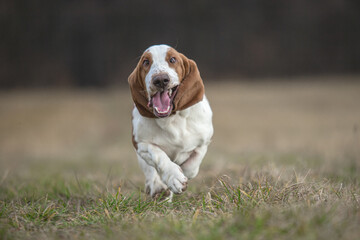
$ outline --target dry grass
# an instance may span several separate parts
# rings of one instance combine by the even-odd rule
[[[214,112],[215,135],[198,177],[191,181],[188,191],[180,196],[176,196],[173,203],[155,202],[145,196],[142,189],[144,180],[131,145],[130,113],[132,105],[127,89],[74,91],[52,90],[1,92],[0,100],[0,239],[39,238],[110,239],[115,238],[144,239],[172,238],[179,239],[266,239],[270,238],[283,239],[353,239],[359,236],[360,210],[360,188],[359,184],[360,168],[360,138],[358,130],[360,123],[360,83],[351,82],[339,77],[325,83],[315,79],[301,79],[293,83],[271,81],[264,83],[245,83],[217,82],[207,84],[207,94]]]

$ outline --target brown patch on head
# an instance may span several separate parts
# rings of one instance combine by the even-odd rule
[[[187,62],[185,59],[186,57],[182,54],[178,52],[173,48],[169,48],[169,49],[166,55],[166,60],[171,68],[172,68],[176,71],[180,82],[183,80],[187,72]],[[171,62],[171,58],[175,58],[175,62]]]
[[[146,75],[149,71],[153,62],[152,55],[149,51],[145,51],[147,52],[144,52],[139,61],[138,65],[140,68],[140,74],[144,84],[145,84],[145,77]]]
[[[155,117],[152,111],[148,106],[148,96],[146,88],[145,79],[146,75],[149,71],[151,67],[153,61],[151,53],[149,51],[145,51],[141,57],[136,67],[133,71],[128,78],[128,82],[130,86],[131,94],[134,102],[141,115],[152,118]]]
[[[167,53],[166,59],[170,67],[174,68],[177,73],[179,77],[180,83],[175,97],[173,101],[174,107],[173,112],[183,110],[197,103],[203,99],[204,91],[205,93],[203,82],[196,64],[193,60],[189,59],[185,56],[174,49],[170,48]],[[171,63],[170,59],[175,57],[175,62]]]

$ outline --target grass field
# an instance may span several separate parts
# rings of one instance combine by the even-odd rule
[[[175,196],[172,203],[154,201],[145,195],[143,183],[144,179],[131,144],[130,114],[132,106],[128,89],[88,90],[45,90],[0,92],[0,239],[328,239],[359,239],[360,232],[360,83],[351,82],[349,77],[333,77],[331,81],[323,82],[316,78],[297,79],[291,83],[278,81],[234,83],[224,81],[205,83],[208,97],[214,112],[214,137],[197,178],[190,181],[188,189],[184,194]]]

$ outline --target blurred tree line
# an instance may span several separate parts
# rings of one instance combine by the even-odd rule
[[[236,77],[268,77],[279,76],[288,77],[306,74],[343,74],[360,73],[360,1],[332,0],[309,1],[303,0],[280,0],[276,1],[262,0],[217,1],[213,0],[156,1],[140,0],[80,0],[76,1],[64,0],[1,0],[0,8],[0,88],[44,86],[103,86],[126,83],[127,77],[137,63],[138,58],[147,47],[153,44],[166,43],[175,47],[186,55],[196,60],[204,77],[210,79]]]

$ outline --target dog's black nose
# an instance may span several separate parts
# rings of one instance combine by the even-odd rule
[[[157,87],[158,88],[162,88],[162,89],[166,87],[169,84],[170,80],[169,76],[166,74],[159,74],[154,76],[153,75],[152,81],[153,85]]]

